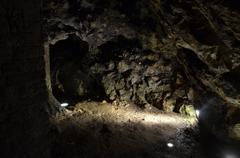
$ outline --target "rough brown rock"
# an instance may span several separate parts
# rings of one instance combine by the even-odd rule
[[[89,49],[88,55],[83,59],[88,62],[83,65],[92,69],[96,63],[100,69],[96,71],[87,71],[96,76],[96,80],[103,84],[107,97],[111,100],[119,99],[133,101],[141,106],[149,103],[161,109],[165,109],[169,99],[174,101],[174,108],[168,107],[178,113],[182,105],[193,105],[197,108],[202,110],[204,114],[203,123],[217,135],[228,135],[228,128],[238,124],[240,120],[236,114],[240,114],[240,89],[238,81],[240,77],[239,26],[239,6],[237,1],[213,1],[209,2],[204,0],[167,0],[161,1],[157,0],[123,1],[108,0],[102,1],[95,0],[91,1],[85,0],[59,1],[51,0],[46,7],[46,25],[45,29],[47,36],[47,42],[54,45],[57,41],[66,39],[70,34],[74,34],[84,41],[88,43]],[[210,123],[204,120],[210,120]]]

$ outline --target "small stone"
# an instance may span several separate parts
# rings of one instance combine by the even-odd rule
[[[175,90],[174,94],[179,97],[182,98],[187,95],[185,91],[185,90],[184,90],[179,89]]]
[[[123,106],[128,107],[130,106],[130,104],[126,104]]]
[[[118,63],[118,67],[117,68],[120,73],[123,73],[131,69],[130,67],[126,62],[122,61]]]
[[[193,100],[194,98],[194,92],[192,88],[190,88],[187,94],[187,96],[189,100]]]
[[[114,105],[118,106],[118,102],[115,100],[114,102],[113,100],[113,105]]]
[[[230,128],[229,134],[230,132],[230,137],[231,137],[237,140],[240,140],[240,123],[237,123],[239,124],[235,124],[232,128]]]
[[[108,70],[113,70],[115,67],[115,65],[113,61],[111,61],[108,66]]]
[[[167,112],[173,112],[174,109],[176,104],[176,100],[174,99],[170,99],[168,100],[164,100],[163,105],[163,110]]]
[[[196,117],[196,113],[194,108],[193,105],[187,105],[183,104],[180,109],[179,112],[182,114],[192,117]]]
[[[91,111],[89,111],[88,114],[91,115],[94,113]]]

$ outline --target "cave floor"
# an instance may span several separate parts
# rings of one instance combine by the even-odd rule
[[[57,115],[53,120],[58,133],[55,139],[52,151],[54,157],[59,158],[119,158],[125,158],[129,157],[134,158],[200,158],[202,157],[198,142],[199,137],[197,123],[196,119],[192,118],[187,118],[173,113],[167,114],[149,106],[143,110],[132,104],[120,103],[90,102],[84,102],[82,103],[78,103],[76,106],[65,109],[63,113]]]

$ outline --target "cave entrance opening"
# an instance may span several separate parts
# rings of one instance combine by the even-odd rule
[[[49,44],[50,69],[51,87],[53,96],[64,106],[69,104],[73,105],[80,101],[85,100],[91,99],[92,100],[96,100],[100,98],[102,93],[100,92],[101,88],[98,83],[97,79],[93,77],[91,73],[89,73],[89,68],[85,65],[88,65],[90,61],[87,56],[89,55],[89,47],[88,43],[82,40],[76,35],[69,35],[67,39],[57,41],[55,44]]]

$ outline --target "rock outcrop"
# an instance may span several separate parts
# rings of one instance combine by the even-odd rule
[[[53,66],[53,76],[61,78],[71,77],[64,71],[69,63],[78,69],[73,70],[72,75],[79,77],[77,86],[66,86],[68,81],[52,83],[63,92],[68,91],[73,92],[81,97],[86,94],[90,96],[103,96],[109,100],[118,100],[130,101],[142,106],[150,104],[160,109],[189,114],[193,106],[201,111],[200,119],[215,135],[222,137],[229,135],[235,139],[239,139],[240,105],[240,86],[239,82],[240,76],[240,20],[238,0],[227,1],[185,0],[130,0],[60,0],[50,0],[45,7],[45,32],[46,42],[53,46],[73,36],[88,44],[88,49],[82,49],[85,53],[81,55],[76,55],[74,59],[70,60],[58,67]],[[94,87],[101,90],[93,92],[89,91]],[[57,60],[57,53],[52,58]],[[72,51],[66,46],[66,50]]]

